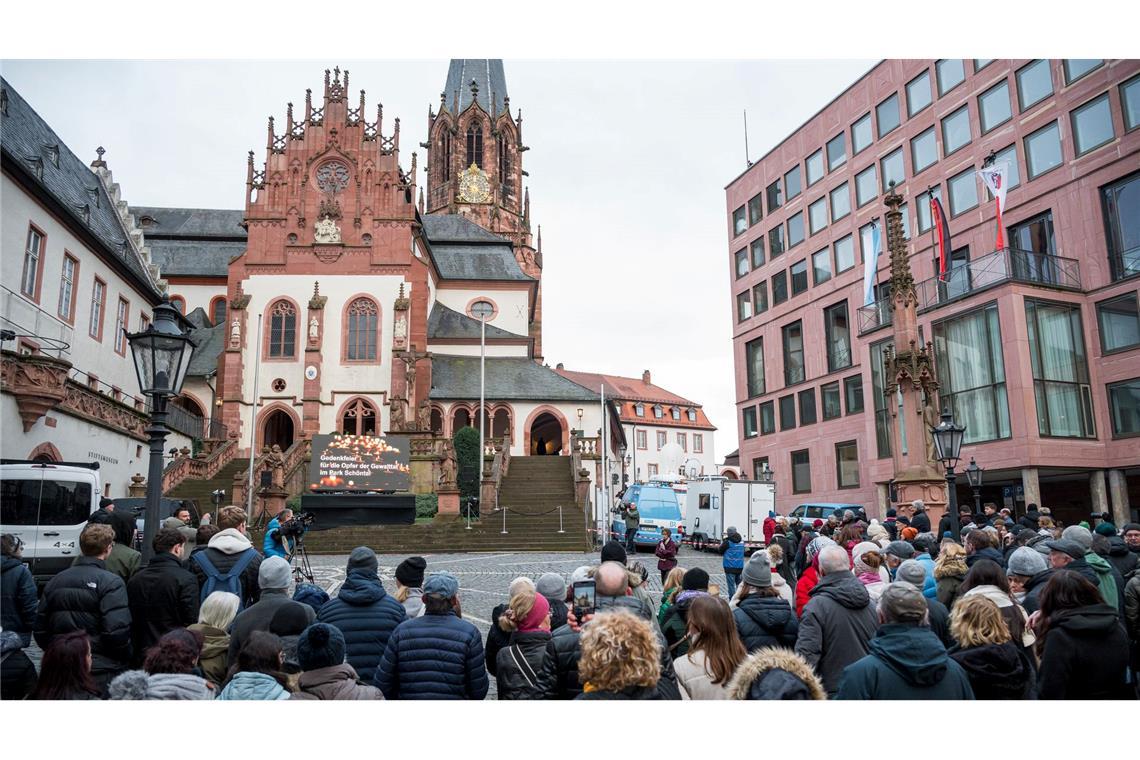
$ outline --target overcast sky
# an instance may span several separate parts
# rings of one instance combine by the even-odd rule
[[[748,109],[751,156],[755,161],[869,69],[875,61],[542,61],[506,59],[505,68],[512,108],[523,111],[524,167],[531,192],[532,222],[542,225],[544,260],[544,354],[549,365],[636,377],[649,368],[656,384],[702,404],[715,426],[718,461],[737,447],[731,335],[730,271],[724,186],[745,169],[742,111]],[[246,151],[253,149],[259,166],[265,160],[266,118],[274,114],[281,132],[289,100],[303,113],[304,90],[311,87],[318,103],[326,66],[350,69],[352,101],[361,87],[367,91],[369,119],[378,99],[384,104],[386,135],[395,117],[401,117],[401,164],[406,168],[426,137],[428,106],[437,107],[449,62],[439,61],[182,61],[160,62],[3,61],[2,72],[81,159],[92,160],[99,144],[130,205],[244,208]]]

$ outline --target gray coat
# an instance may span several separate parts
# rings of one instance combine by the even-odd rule
[[[800,622],[795,652],[800,655],[815,669],[831,698],[838,692],[844,669],[868,654],[870,642],[878,626],[877,616],[865,587],[849,570],[825,575],[810,592],[810,597]]]

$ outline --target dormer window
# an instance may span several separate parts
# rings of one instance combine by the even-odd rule
[[[677,407],[673,407],[671,411],[672,411],[672,419],[678,421],[680,420],[680,411]]]
[[[663,417],[663,408],[659,405],[655,405],[653,408],[655,418],[659,419]]]
[[[637,403],[634,408],[636,416],[640,417],[644,417],[644,408],[643,404]]]
[[[688,421],[692,422],[696,422],[696,413],[694,409],[689,409],[687,412]]]

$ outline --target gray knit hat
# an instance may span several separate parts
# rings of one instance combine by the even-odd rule
[[[1031,577],[1048,569],[1048,564],[1044,556],[1030,547],[1022,546],[1017,549],[1009,556],[1007,574]]]
[[[755,551],[743,569],[741,578],[743,582],[755,587],[764,588],[772,586],[772,574],[767,551]]]
[[[1076,525],[1064,528],[1061,539],[1073,541],[1080,545],[1086,554],[1092,550],[1092,534],[1090,530],[1082,526]]]
[[[353,549],[348,560],[346,570],[346,574],[356,570],[360,570],[370,575],[376,575],[378,570],[378,561],[375,552],[370,548],[364,546],[360,546]]]
[[[562,576],[556,573],[545,573],[538,580],[536,584],[536,592],[549,600],[562,600],[566,594],[566,583]]]
[[[900,564],[896,571],[896,580],[906,582],[914,585],[922,589],[925,583],[926,570],[922,563],[916,560],[908,559]]]
[[[271,556],[262,561],[259,567],[258,578],[259,588],[263,590],[270,589],[275,590],[288,588],[291,578],[290,564],[283,558],[276,556]]]

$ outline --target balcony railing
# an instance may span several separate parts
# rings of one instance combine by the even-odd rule
[[[223,440],[227,438],[227,427],[219,420],[203,418],[173,403],[168,403],[166,424],[169,429],[183,434],[193,439],[208,440]],[[147,414],[152,408],[148,399],[147,406]]]
[[[1077,260],[1043,253],[1007,248],[950,269],[944,275],[932,277],[916,284],[917,310],[921,313],[961,299],[978,292],[1006,282],[1016,282],[1068,290],[1081,290],[1079,263]],[[868,333],[891,324],[892,315],[889,296],[857,310],[859,335]]]

